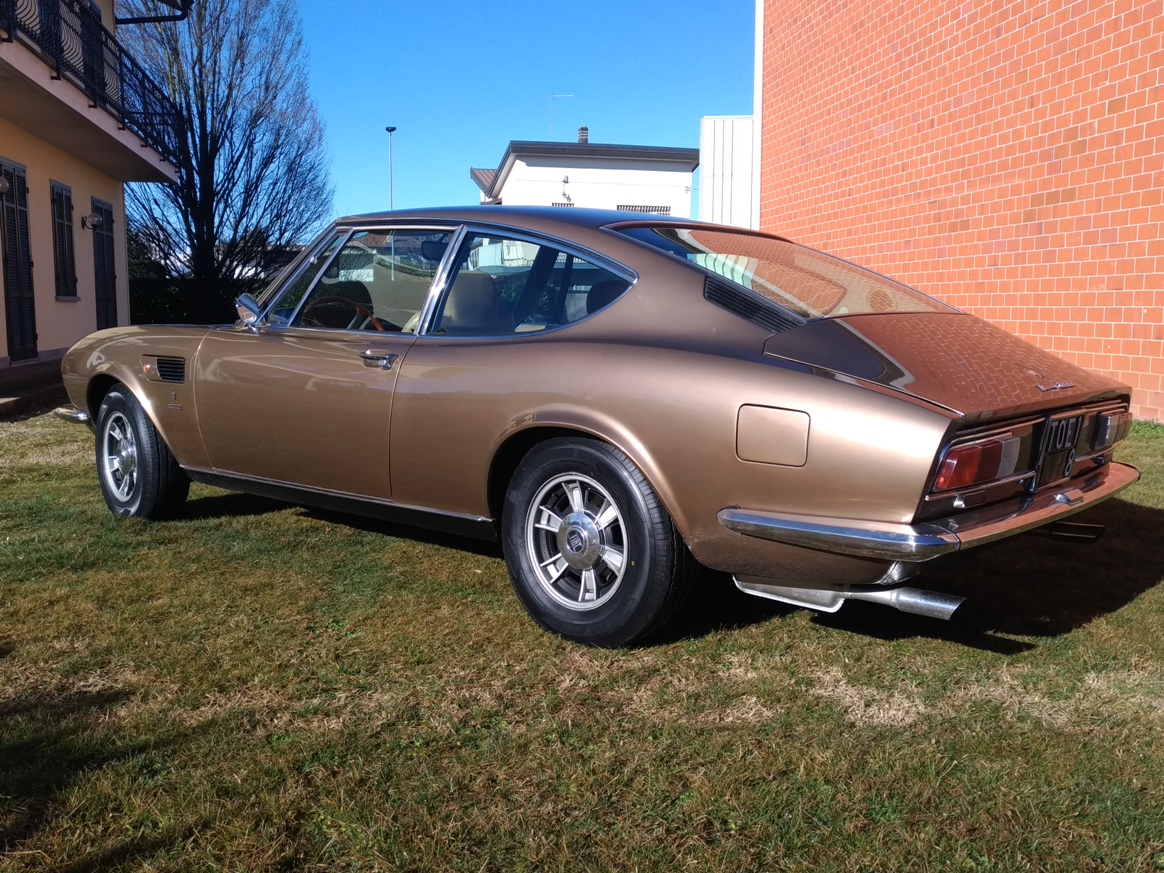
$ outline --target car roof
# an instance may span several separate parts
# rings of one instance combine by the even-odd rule
[[[544,224],[569,225],[581,228],[598,229],[614,224],[633,221],[657,224],[669,223],[691,225],[705,224],[694,220],[655,214],[599,209],[532,206],[479,205],[475,206],[428,208],[390,211],[347,216],[336,220],[338,225],[374,223],[378,221],[429,220],[466,221],[531,227]]]

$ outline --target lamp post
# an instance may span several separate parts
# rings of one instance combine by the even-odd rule
[[[387,126],[385,129],[388,135],[389,145],[389,158],[390,204],[390,210],[394,210],[393,170],[392,134],[398,129],[394,126]]]

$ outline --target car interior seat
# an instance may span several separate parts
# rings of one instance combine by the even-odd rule
[[[512,332],[512,324],[501,315],[499,294],[493,279],[486,273],[462,269],[455,279],[446,302],[438,329],[453,334],[491,335]]]

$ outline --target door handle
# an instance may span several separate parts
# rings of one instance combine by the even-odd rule
[[[361,352],[360,356],[366,367],[376,367],[383,370],[390,370],[398,356],[398,354],[372,349]]]

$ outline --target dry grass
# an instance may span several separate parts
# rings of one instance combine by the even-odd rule
[[[1112,527],[1099,545],[1085,550],[1027,538],[934,567],[925,584],[972,598],[952,623],[933,622],[858,603],[824,618],[744,597],[710,574],[686,623],[672,639],[646,649],[612,652],[579,648],[541,633],[522,615],[497,554],[472,546],[195,487],[187,519],[155,525],[114,521],[96,493],[88,432],[41,416],[0,429],[0,870],[998,870],[1164,870],[1164,525],[1164,429],[1139,426],[1124,454],[1145,468],[1144,480],[1127,496],[1091,513]]]

